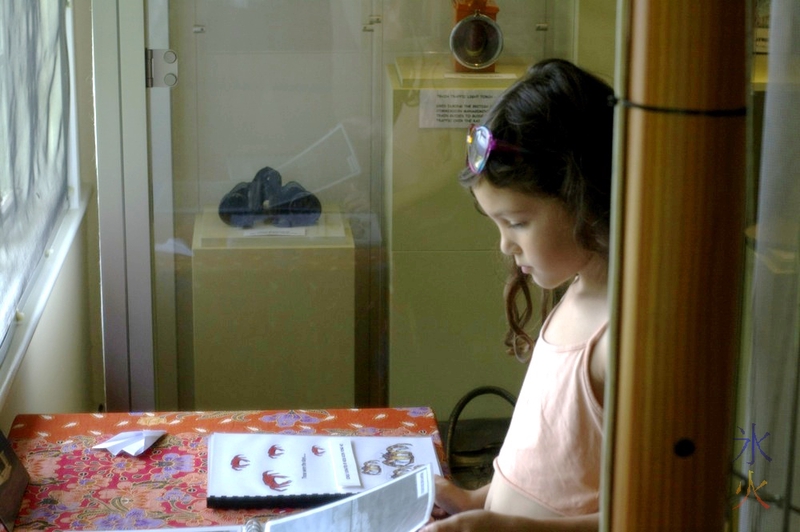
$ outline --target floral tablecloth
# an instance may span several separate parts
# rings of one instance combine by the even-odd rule
[[[434,413],[428,407],[405,408],[217,412],[190,412],[21,415],[14,420],[9,436],[12,446],[31,476],[14,530],[94,530],[205,526],[241,524],[254,517],[264,519],[292,511],[285,509],[244,510],[212,510],[206,506],[207,436],[215,432],[263,432],[307,434],[432,436],[444,468],[443,451]],[[92,447],[121,432],[163,429],[168,433],[140,456],[116,455]]]

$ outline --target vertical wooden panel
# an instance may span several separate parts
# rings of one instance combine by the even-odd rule
[[[735,363],[738,349],[743,253],[745,153],[745,116],[737,111],[745,106],[745,2],[736,0],[654,2],[632,1],[627,95],[624,203],[619,320],[619,360],[611,512],[613,531],[723,530],[730,464]]]

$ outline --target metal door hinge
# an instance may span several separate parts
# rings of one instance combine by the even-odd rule
[[[145,49],[145,65],[146,87],[150,88],[165,87],[170,88],[175,86],[178,81],[178,58],[175,51],[168,49]]]

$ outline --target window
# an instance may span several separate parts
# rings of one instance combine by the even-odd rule
[[[64,0],[34,3],[27,0],[3,0],[0,4],[0,341],[6,346],[15,320],[15,314],[56,223],[66,206],[69,97],[69,75]]]

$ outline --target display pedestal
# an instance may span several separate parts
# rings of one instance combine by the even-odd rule
[[[259,232],[271,232],[272,227],[260,225],[251,230],[226,226],[219,218],[215,208],[209,208],[197,217],[194,230],[192,268],[194,345],[193,369],[194,409],[315,408],[350,407],[354,404],[354,246],[351,231],[338,212],[324,212],[317,225],[303,229],[300,235],[259,236]]]

